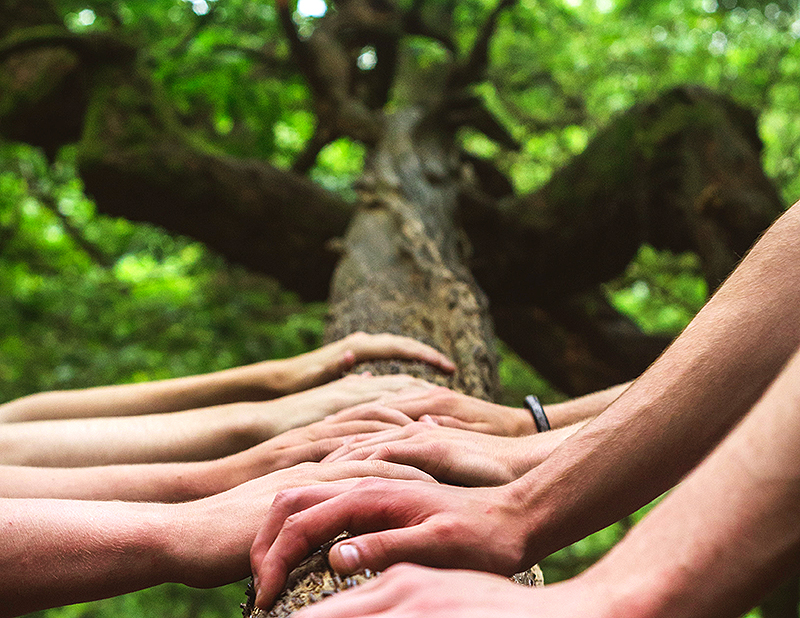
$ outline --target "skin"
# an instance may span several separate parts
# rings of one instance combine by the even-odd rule
[[[540,463],[565,439],[578,430],[583,423],[538,434],[516,437],[500,436],[447,427],[441,427],[423,417],[421,422],[414,422],[401,427],[393,427],[380,432],[355,436],[325,457],[322,461],[380,460],[414,466],[425,471],[441,482],[457,485],[476,486],[488,486],[503,485],[519,478]]]
[[[117,465],[70,468],[55,468],[12,466],[0,466],[0,498],[58,498],[62,499],[179,502],[194,500],[225,491],[252,479],[305,462],[316,462],[345,442],[353,433],[375,432],[413,422],[399,412],[387,409],[368,420],[340,420],[316,423],[289,431],[245,451],[212,461]]]
[[[303,464],[250,481],[231,490],[197,501],[174,504],[76,500],[26,499],[0,499],[0,571],[6,575],[0,582],[0,617],[16,616],[50,607],[104,598],[168,582],[177,582],[196,587],[218,586],[241,579],[249,574],[248,553],[254,537],[276,493],[287,487],[318,484],[330,480],[378,475],[409,479],[426,479],[425,474],[412,468],[376,462],[346,462],[338,465]]]
[[[528,409],[505,406],[462,394],[443,387],[436,387],[432,389],[387,399],[385,403],[415,420],[425,420],[441,426],[503,436],[526,436],[538,432]],[[625,383],[591,394],[564,402],[546,405],[545,411],[552,429],[562,429],[594,418],[623,393],[631,383]],[[373,404],[367,403],[357,407],[361,411],[369,411]]]
[[[144,383],[109,386],[69,391],[59,391],[35,394],[0,405],[0,422],[14,422],[55,419],[158,414],[245,401],[260,401],[281,397],[321,385],[339,377],[359,362],[376,359],[399,358],[426,362],[447,373],[452,373],[456,368],[447,357],[433,348],[410,338],[389,334],[369,334],[358,332],[313,351],[292,358],[267,361],[208,374]]]
[[[284,491],[277,497],[253,548],[253,566],[258,579],[257,602],[260,607],[268,606],[303,552],[347,529],[364,535],[340,543],[331,550],[330,563],[341,573],[367,568],[378,570],[409,560],[432,566],[467,567],[508,575],[634,511],[676,483],[722,440],[759,398],[800,344],[800,299],[795,286],[800,274],[800,205],[795,205],[771,227],[730,277],[670,348],[599,416],[559,446],[542,464],[513,483],[495,488],[428,486],[412,482],[366,481],[345,487],[337,484]]]
[[[323,460],[330,461],[377,459],[414,466],[424,470],[442,482],[458,485],[475,486],[501,485],[516,480],[542,462],[565,439],[573,434],[589,420],[595,417],[629,387],[628,383],[565,402],[548,405],[546,411],[553,429],[542,434],[528,432],[536,430],[529,411],[490,403],[440,387],[410,395],[387,400],[387,404],[420,421],[383,432],[353,437]],[[353,409],[367,416],[373,411],[380,414],[381,406],[364,404]],[[332,417],[349,414],[351,410],[343,410]]]
[[[672,492],[603,559],[576,578],[541,589],[527,589],[495,576],[467,571],[440,571],[409,565],[393,566],[376,580],[300,611],[297,618],[355,618],[361,616],[403,618],[497,617],[507,618],[573,616],[598,618],[733,618],[752,608],[771,586],[800,567],[800,530],[796,524],[800,503],[800,353],[796,353],[767,392],[728,437]]]
[[[363,402],[380,400],[401,392],[414,392],[431,388],[429,383],[403,375],[379,376],[351,375],[331,383],[267,402],[244,402],[177,412],[132,416],[49,420],[0,424],[0,464],[21,466],[70,467],[184,461],[199,461],[218,458],[250,448],[283,432],[315,422],[338,410]]]

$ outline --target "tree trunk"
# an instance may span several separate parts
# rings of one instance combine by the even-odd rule
[[[424,365],[392,362],[365,365],[358,368],[380,373],[404,371],[444,384],[467,394],[487,399],[497,398],[499,389],[493,330],[486,299],[464,264],[459,246],[459,233],[453,221],[457,195],[457,170],[450,162],[457,161],[452,150],[453,137],[435,128],[435,114],[425,114],[421,109],[407,109],[390,116],[383,140],[372,153],[360,187],[362,194],[359,208],[342,243],[342,256],[332,280],[330,300],[330,321],[326,330],[327,340],[337,339],[357,330],[394,332],[414,337],[435,346],[450,356],[459,368],[454,376],[446,378]]]

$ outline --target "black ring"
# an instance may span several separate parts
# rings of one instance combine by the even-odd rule
[[[524,402],[525,406],[531,413],[538,432],[540,433],[551,429],[549,421],[540,402],[537,397],[533,395],[525,396]]]

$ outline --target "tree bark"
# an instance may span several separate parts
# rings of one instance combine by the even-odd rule
[[[436,346],[450,356],[459,368],[454,376],[447,378],[425,366],[391,363],[372,364],[360,367],[381,373],[407,371],[483,399],[496,399],[499,393],[493,330],[485,296],[475,283],[464,263],[458,246],[459,236],[453,221],[457,195],[457,168],[444,162],[455,162],[452,136],[435,128],[434,116],[412,107],[389,117],[385,137],[372,154],[362,187],[362,200],[343,242],[343,253],[332,282],[330,301],[330,319],[325,337],[332,341],[358,329],[376,332],[388,331],[411,336]]]

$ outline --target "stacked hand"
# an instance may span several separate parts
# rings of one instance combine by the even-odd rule
[[[461,394],[444,387],[433,387],[429,389],[420,389],[416,392],[399,393],[397,396],[384,398],[381,403],[405,414],[413,420],[426,420],[437,425],[503,436],[516,436],[527,435],[537,432],[531,414],[523,409],[504,406]],[[358,409],[364,411],[370,410],[372,404],[366,403]]]
[[[350,573],[365,569],[382,570],[397,562],[410,561],[432,566],[467,567],[508,575],[526,568],[527,513],[513,485],[491,488],[465,488],[402,480],[365,479],[343,481],[286,490],[277,495],[251,549],[251,564],[256,584],[256,605],[262,608],[269,607],[284,584],[289,570],[311,551],[345,530],[358,535],[334,546],[329,555],[331,566],[339,573]]]
[[[500,485],[513,481],[530,469],[530,459],[535,446],[529,438],[506,437],[438,426],[429,421],[413,422],[409,420],[408,424],[343,440],[343,444],[324,458],[324,462],[362,460],[380,460],[414,466],[427,472],[441,482],[459,485],[478,486]],[[379,414],[379,409],[372,409],[375,416]]]
[[[285,394],[302,391],[338,378],[358,363],[369,360],[390,359],[397,358],[425,362],[447,373],[452,373],[456,367],[445,355],[431,347],[411,338],[386,333],[372,334],[357,332],[308,353],[279,361],[269,361],[280,364],[282,379],[282,389]]]

